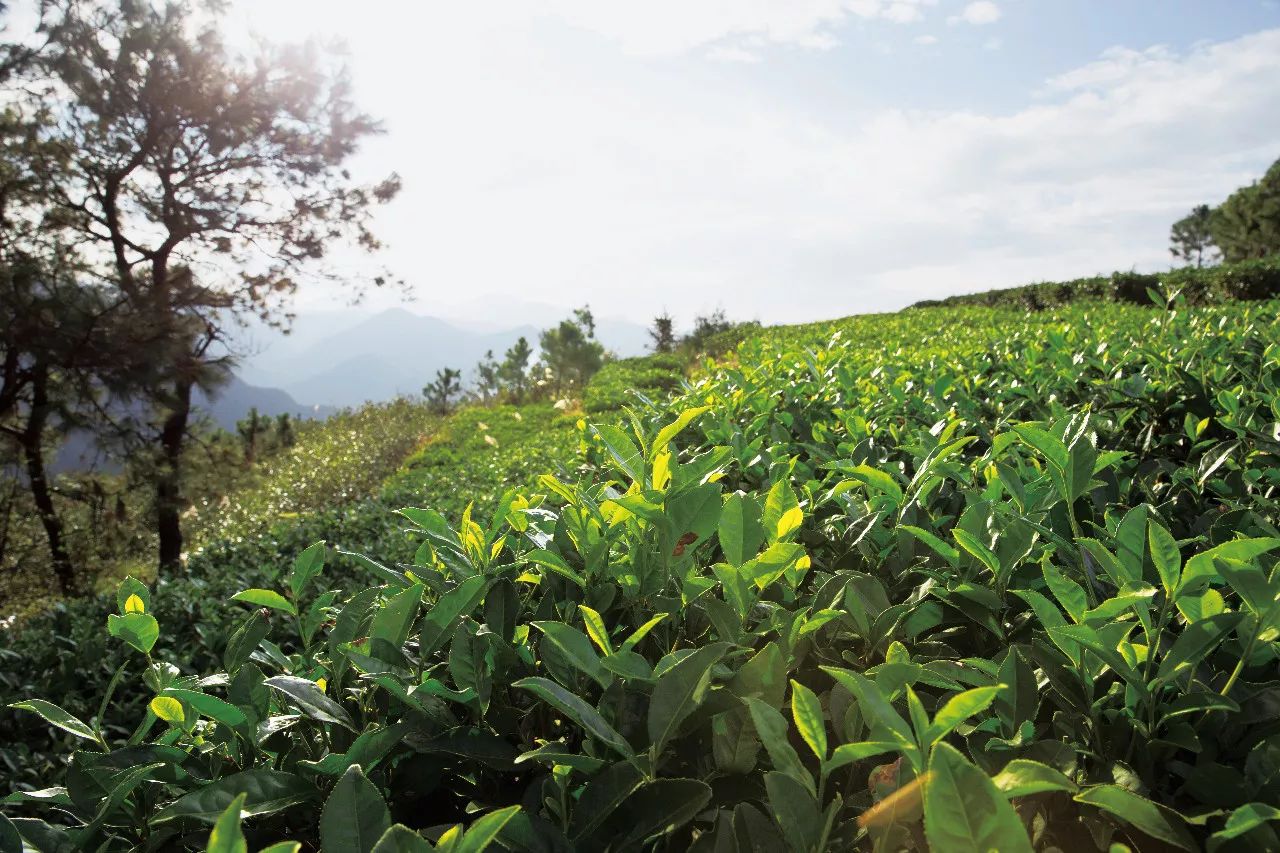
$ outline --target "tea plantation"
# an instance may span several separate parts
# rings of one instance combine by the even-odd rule
[[[1045,308],[959,305],[757,331],[683,382],[649,375],[644,398],[625,395],[620,371],[602,373],[587,415],[539,407],[472,408],[455,415],[375,493],[215,541],[191,559],[186,576],[122,584],[114,597],[66,603],[8,637],[0,656],[0,764],[12,782],[0,824],[0,851],[34,850],[617,851],[1280,850],[1280,301],[1226,301],[1198,306],[1161,298],[1165,307],[1083,300]]]

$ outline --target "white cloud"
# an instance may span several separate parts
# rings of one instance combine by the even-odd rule
[[[913,40],[915,44],[925,46],[937,44],[939,40],[936,36],[928,34],[918,36]]]
[[[1003,39],[994,36],[985,40],[982,46],[984,50],[991,51],[995,51],[1000,50],[1003,46]]]
[[[925,8],[936,5],[937,0],[740,0],[704,0],[695,3],[684,0],[650,0],[641,4],[630,0],[554,0],[549,6],[557,16],[574,26],[605,36],[619,44],[628,54],[652,56],[670,55],[729,39],[755,36],[774,44],[826,49],[837,42],[833,32],[852,19],[881,20],[902,24],[923,20]]]
[[[949,18],[948,23],[952,24],[965,23],[976,25],[985,25],[995,23],[1003,16],[1000,7],[991,0],[976,0],[967,4],[959,14]]]
[[[761,61],[761,54],[736,45],[722,45],[713,47],[707,51],[707,58],[717,61],[755,64]]]
[[[758,57],[782,30],[743,29],[737,37],[682,37],[693,59],[627,58],[615,35],[567,28],[556,17],[478,13],[390,28],[376,16],[361,24],[339,0],[307,0],[306,9],[328,1],[348,30],[360,104],[387,122],[388,134],[367,146],[358,165],[364,172],[402,171],[407,189],[377,223],[391,248],[385,260],[421,292],[421,310],[485,298],[496,304],[516,298],[572,306],[588,301],[602,313],[644,321],[665,306],[681,319],[721,303],[731,315],[780,322],[886,309],[948,293],[1129,268],[1165,268],[1168,225],[1196,203],[1214,201],[1259,175],[1280,152],[1280,29],[1184,51],[1116,49],[1047,81],[1027,81],[1027,106],[1009,111],[940,111],[851,106],[793,85],[762,86],[760,70],[701,57],[735,48]],[[291,33],[298,9],[281,0],[280,32]]]

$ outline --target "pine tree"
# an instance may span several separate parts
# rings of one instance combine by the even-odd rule
[[[654,318],[653,327],[648,331],[652,342],[651,347],[655,353],[669,353],[674,351],[676,343],[673,320],[666,311]]]

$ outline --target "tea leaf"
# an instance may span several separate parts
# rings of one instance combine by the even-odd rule
[[[924,784],[924,817],[925,831],[931,847],[938,850],[1009,851],[1032,851],[1031,843],[1015,811],[988,776],[969,762],[955,749],[945,742],[939,742],[932,751]]]
[[[278,593],[265,589],[247,589],[231,597],[233,601],[246,603],[281,611],[297,616],[297,611],[295,606]]]
[[[1112,815],[1146,835],[1180,849],[1191,851],[1196,849],[1197,845],[1186,829],[1185,823],[1179,815],[1118,785],[1100,785],[1086,790],[1074,796],[1076,801],[1094,806]]]
[[[589,733],[624,756],[630,758],[635,754],[627,741],[602,717],[598,711],[576,695],[547,679],[534,676],[515,681],[511,686],[531,691],[568,716]]]
[[[370,853],[391,826],[389,810],[380,792],[365,776],[359,765],[351,765],[337,783],[325,803],[320,817],[319,828],[321,842],[325,851],[341,851],[345,853]]]

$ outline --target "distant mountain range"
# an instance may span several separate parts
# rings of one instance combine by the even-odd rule
[[[200,412],[228,432],[254,408],[271,418],[286,412],[297,418],[325,418],[341,408],[418,393],[445,366],[463,370],[464,382],[473,381],[475,364],[490,350],[498,360],[521,335],[531,343],[536,358],[539,332],[563,319],[569,312],[546,304],[510,302],[487,313],[477,307],[448,320],[396,308],[376,312],[324,311],[299,314],[288,334],[261,324],[245,326],[234,337],[234,349],[241,354],[233,379],[211,396],[198,391],[193,402]],[[597,321],[597,336],[611,353],[623,357],[644,353],[649,339],[645,326],[622,319],[602,318]],[[62,443],[52,468],[56,471],[83,469],[116,470],[119,464],[102,456],[89,434],[75,432]],[[501,322],[514,316],[527,318],[522,325]]]
[[[473,379],[475,365],[490,350],[498,360],[519,337],[525,337],[536,350],[539,332],[567,314],[563,309],[529,303],[522,306],[530,321],[493,330],[485,321],[448,320],[414,313],[403,308],[392,308],[368,316],[325,312],[299,315],[289,335],[263,327],[247,328],[236,343],[247,355],[242,356],[236,373],[246,382],[263,389],[282,389],[298,402],[342,407],[391,398],[400,394],[418,394],[442,367],[462,369],[465,382]],[[597,324],[597,336],[609,350],[622,357],[643,353],[648,337],[644,326],[624,320],[603,317]],[[511,305],[502,310],[509,316]]]

